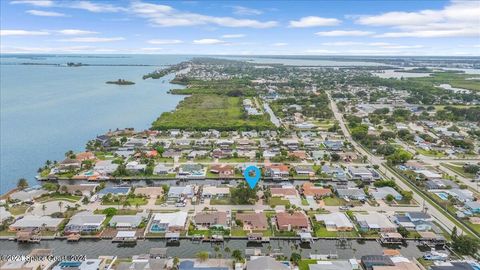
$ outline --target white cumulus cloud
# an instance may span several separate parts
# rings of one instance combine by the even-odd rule
[[[67,15],[63,13],[49,11],[37,10],[27,10],[26,13],[36,16],[53,17],[64,17]]]
[[[146,41],[150,44],[160,45],[179,44],[184,42],[182,40],[174,39],[154,39]]]
[[[315,33],[316,35],[321,36],[328,36],[332,37],[343,36],[368,36],[374,34],[374,32],[357,30],[334,30],[330,31],[323,31]]]
[[[0,30],[0,36],[36,36],[49,35],[50,33],[46,31],[38,31],[20,30],[11,30],[4,29]]]
[[[193,40],[193,42],[194,44],[207,45],[221,44],[225,43],[225,41],[217,39],[213,39],[205,38],[207,39],[203,39]]]
[[[289,22],[289,26],[293,28],[304,28],[308,27],[325,26],[333,26],[337,25],[341,23],[341,21],[335,18],[326,18],[314,16],[306,16],[308,17],[303,17],[298,20],[293,20]]]

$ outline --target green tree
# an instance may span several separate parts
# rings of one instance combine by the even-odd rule
[[[462,255],[466,255],[475,256],[475,255],[480,247],[480,241],[470,236],[465,235],[461,235],[454,238],[452,238],[452,246],[453,250],[454,250]]]
[[[242,252],[240,250],[236,249],[232,251],[232,258],[233,258],[238,262],[242,262],[244,260],[243,257]]]
[[[291,255],[290,260],[293,264],[298,265],[298,263],[299,263],[301,259],[301,255],[298,253],[293,252]]]
[[[42,188],[48,191],[57,191],[58,189],[58,185],[54,183],[49,182],[42,184]]]
[[[197,253],[196,252],[196,257],[199,261],[203,262],[207,260],[208,260],[209,256],[209,253],[206,251],[201,251]]]
[[[110,207],[105,209],[101,212],[104,214],[108,217],[112,217],[112,216],[116,215],[117,211],[117,209],[113,207]]]
[[[393,202],[394,198],[395,199],[393,195],[392,194],[388,194],[385,198],[386,201],[389,202]]]
[[[17,183],[17,188],[21,190],[23,190],[27,188],[28,188],[29,185],[27,179],[23,178],[20,178]]]
[[[257,201],[257,197],[256,193],[258,188],[256,187],[252,189],[246,184],[246,183],[242,182],[236,187],[238,188],[233,189],[231,193],[231,199],[234,204],[253,204]]]
[[[397,229],[398,233],[402,235],[403,238],[406,238],[407,237],[409,233],[407,229],[405,227],[401,226],[400,225]]]

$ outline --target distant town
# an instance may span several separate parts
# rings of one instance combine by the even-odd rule
[[[208,58],[198,57],[131,80],[163,80],[165,75],[176,74],[171,83],[177,85],[169,94],[185,96],[174,111],[162,113],[146,131],[129,128],[113,129],[86,142],[84,152],[66,150],[64,160],[46,160],[38,170],[38,185],[32,185],[25,179],[19,179],[17,187],[2,196],[0,202],[0,244],[16,255],[20,249],[28,255],[42,259],[21,262],[2,257],[1,269],[134,269],[227,270],[231,269],[326,270],[438,270],[479,269],[480,227],[480,76],[463,70],[473,67],[470,61],[443,62],[419,58],[386,59],[377,66],[359,67],[319,67],[256,63],[246,59]],[[261,169],[261,180],[252,190],[244,181],[244,170],[252,164]],[[87,259],[48,260],[51,255],[86,255]],[[119,79],[106,84],[129,85],[135,82]],[[69,67],[83,68],[81,63],[67,63]]]

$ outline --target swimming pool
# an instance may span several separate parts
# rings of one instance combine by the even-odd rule
[[[437,192],[439,193],[434,193],[443,200],[446,201],[444,200],[448,200],[448,194],[445,192]]]

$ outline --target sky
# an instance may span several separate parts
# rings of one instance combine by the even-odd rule
[[[130,53],[179,54],[260,55],[373,55],[480,56],[480,0],[458,1],[427,0],[419,1],[410,0],[364,1],[360,0],[276,1],[167,1],[141,0],[97,1],[51,0],[1,0],[0,5],[0,53],[103,53],[126,54]]]

